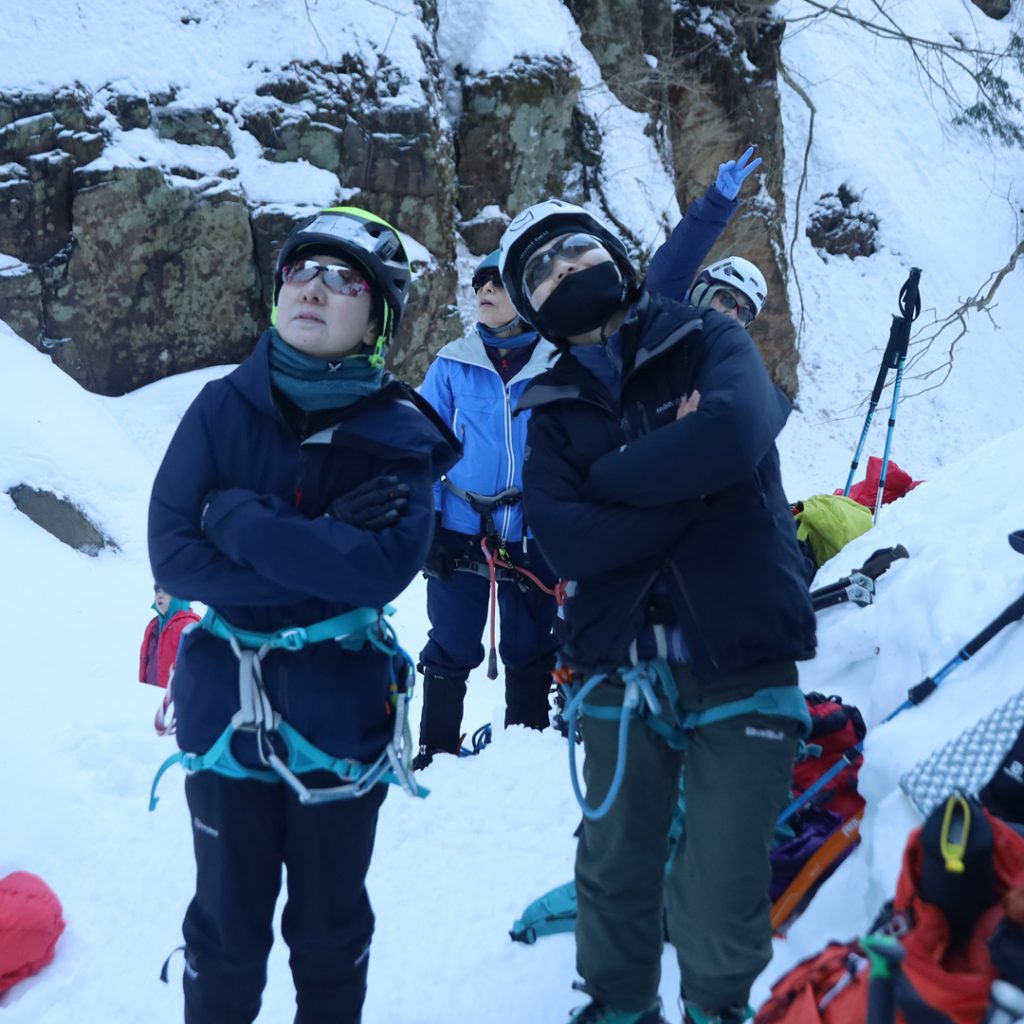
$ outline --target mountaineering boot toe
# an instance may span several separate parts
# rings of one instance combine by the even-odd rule
[[[667,1024],[661,1013],[661,1001],[645,1011],[633,1011],[617,1010],[597,1002],[592,1002],[586,1006],[574,1012],[570,1019],[569,1024]]]
[[[411,765],[413,771],[421,771],[427,767],[432,763],[434,752],[421,747],[419,752],[413,758]]]
[[[685,1013],[684,1024],[742,1024],[753,1017],[753,1012],[748,1005],[736,1003],[716,1011],[703,1010],[694,1004],[686,1002],[684,1006]]]

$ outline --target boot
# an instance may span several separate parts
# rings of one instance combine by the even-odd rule
[[[749,1005],[736,1003],[716,1011],[704,1010],[690,1002],[684,1002],[683,1006],[685,1011],[684,1024],[741,1024],[755,1016]]]
[[[430,669],[423,669],[423,702],[421,711],[419,735],[419,751],[413,760],[413,770],[420,770],[430,764],[435,753],[446,753],[458,756],[462,740],[461,723],[466,688],[466,676],[444,676]]]
[[[575,1011],[568,1024],[667,1024],[661,1013],[661,1006],[660,1001],[646,1011],[632,1011],[616,1010],[598,1002],[594,1001],[579,1010]]]
[[[505,668],[505,693],[506,701],[505,726],[522,725],[539,730],[547,728],[550,723],[549,693],[553,684],[551,674],[554,659],[546,659],[520,669]]]

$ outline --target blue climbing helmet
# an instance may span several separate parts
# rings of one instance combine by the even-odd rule
[[[501,279],[499,268],[499,250],[495,249],[481,260],[475,269],[472,279],[472,287],[474,292],[478,291],[485,284],[489,281],[504,289]]]
[[[391,224],[374,214],[360,208],[343,206],[323,209],[311,220],[292,231],[280,248],[275,269],[274,298],[271,321],[276,324],[277,302],[282,284],[282,269],[303,250],[334,254],[339,258],[351,261],[362,271],[371,285],[375,316],[379,325],[379,333],[371,360],[383,367],[383,352],[400,322],[407,300],[411,279],[410,263],[401,236]]]
[[[504,291],[505,287],[501,279],[499,264],[500,250],[496,249],[481,260],[477,266],[471,281],[474,295],[489,282]],[[502,325],[488,329],[489,334],[495,339],[507,340],[510,336],[521,334],[531,326],[516,312],[511,319]],[[479,330],[483,325],[478,325]]]

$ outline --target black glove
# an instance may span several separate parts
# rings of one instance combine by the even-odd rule
[[[441,524],[441,512],[435,512],[435,527],[431,545],[424,563],[423,571],[426,576],[446,580],[451,579],[455,569],[456,554],[445,544]]]
[[[395,475],[382,475],[372,479],[333,500],[328,507],[328,514],[357,528],[378,531],[397,524],[408,508],[409,485],[399,482]]]

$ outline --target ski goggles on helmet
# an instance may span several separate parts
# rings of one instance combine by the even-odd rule
[[[504,288],[498,269],[494,267],[488,267],[474,274],[472,281],[472,287],[474,292],[478,292],[488,283],[492,284],[495,288],[502,289]]]
[[[531,299],[534,293],[540,286],[554,277],[557,272],[556,263],[582,263],[585,268],[604,261],[593,258],[598,251],[607,259],[611,258],[602,242],[595,236],[587,233],[577,232],[556,237],[553,243],[541,251],[536,252],[527,259],[523,272],[523,285],[527,299]]]
[[[752,307],[735,295],[729,288],[719,287],[714,291],[712,298],[716,299],[724,309],[731,311],[736,309],[738,321],[747,327],[755,318],[756,314]]]
[[[351,267],[340,265],[325,265],[309,259],[304,259],[287,264],[281,268],[281,278],[283,283],[304,285],[322,274],[323,285],[336,294],[349,297],[355,297],[372,290],[370,285],[360,273]]]

